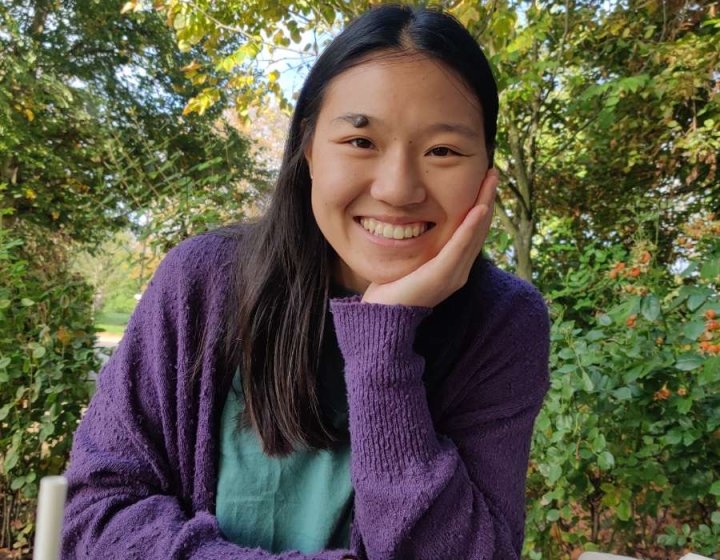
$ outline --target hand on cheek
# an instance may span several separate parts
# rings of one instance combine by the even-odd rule
[[[479,191],[476,201],[452,236],[436,256],[409,274],[392,282],[381,284],[370,284],[363,296],[363,301],[369,303],[430,307],[434,307],[463,286],[467,281],[472,265],[479,255],[488,233],[492,220],[495,196],[498,183],[498,172],[493,168],[488,170]]]

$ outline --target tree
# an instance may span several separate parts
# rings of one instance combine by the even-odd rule
[[[88,0],[31,3],[17,0],[0,9],[0,21],[4,33],[0,34],[0,128],[4,133],[0,145],[0,185],[4,185],[4,203],[14,211],[6,223],[22,219],[68,233],[73,239],[93,241],[111,229],[126,226],[150,205],[180,199],[189,202],[208,194],[227,217],[240,218],[243,206],[254,191],[265,189],[265,176],[253,165],[247,140],[231,127],[221,125],[221,107],[208,112],[203,118],[180,119],[182,108],[199,90],[185,81],[181,66],[190,60],[177,51],[171,33],[154,13],[120,16],[121,2],[98,3]],[[185,237],[195,231],[186,211],[171,227]]]
[[[658,200],[672,200],[660,210],[664,226],[681,222],[697,205],[717,204],[717,194],[712,192],[719,142],[716,74],[720,34],[714,6],[677,1],[631,2],[629,6],[597,0],[497,1],[490,3],[461,0],[440,3],[465,24],[485,49],[497,71],[501,93],[501,106],[497,162],[504,179],[498,199],[497,217],[511,237],[516,273],[532,279],[533,244],[538,244],[538,222],[550,215],[570,216],[574,221],[574,242],[580,243],[596,234],[617,240],[633,231],[632,213],[656,205]],[[266,2],[261,5],[249,0],[230,0],[220,3],[203,0],[163,0],[154,3],[173,25],[180,48],[196,53],[191,80],[207,85],[185,110],[201,112],[221,100],[232,99],[240,114],[253,104],[262,103],[268,93],[282,95],[275,75],[263,76],[256,61],[260,52],[297,45],[299,52],[314,53],[327,30],[368,8],[373,2]],[[149,8],[141,0],[126,3],[126,8],[141,11]]]
[[[0,444],[0,547],[12,546],[26,552],[32,537],[37,482],[42,475],[61,473],[67,460],[73,433],[94,385],[89,379],[99,366],[96,353],[92,287],[70,269],[70,253],[81,246],[91,251],[116,230],[133,226],[158,253],[183,238],[220,223],[241,218],[248,201],[266,186],[265,174],[254,165],[247,139],[222,121],[220,106],[207,111],[202,118],[183,119],[181,110],[198,89],[186,82],[180,66],[190,61],[177,50],[171,33],[155,13],[121,16],[122,3],[75,0],[64,2],[11,0],[0,5]]]

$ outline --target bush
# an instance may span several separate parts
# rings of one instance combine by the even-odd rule
[[[720,234],[720,221],[708,220],[691,225],[671,268],[655,263],[652,243],[639,240],[628,253],[595,244],[583,251],[585,265],[570,271],[565,280],[566,290],[551,293],[553,317],[550,391],[536,424],[528,483],[528,512],[525,554],[527,558],[575,558],[579,550],[599,550],[660,559],[680,556],[689,549],[709,556],[720,552]],[[685,265],[683,272],[674,276],[672,269]],[[566,304],[556,304],[554,294]]]
[[[26,551],[32,536],[37,487],[41,476],[61,473],[65,468],[73,434],[94,385],[88,379],[90,372],[97,371],[98,363],[94,354],[94,329],[92,325],[92,290],[87,284],[67,272],[67,261],[61,244],[35,231],[14,232],[0,227],[0,404],[0,497],[2,501],[0,547],[12,547]],[[42,244],[33,243],[32,239],[42,239]]]

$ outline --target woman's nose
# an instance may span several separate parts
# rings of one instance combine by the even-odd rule
[[[398,207],[422,203],[426,197],[426,187],[422,179],[422,173],[418,162],[415,162],[409,154],[397,150],[393,152],[389,152],[379,163],[370,193],[372,197],[389,205]]]

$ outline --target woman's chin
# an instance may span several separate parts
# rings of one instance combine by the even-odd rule
[[[403,267],[399,267],[394,270],[389,270],[380,272],[374,271],[367,275],[367,285],[371,284],[387,284],[399,280],[415,271],[418,267],[412,267],[407,266]]]
[[[403,263],[396,266],[383,266],[381,271],[379,264],[377,268],[371,269],[364,267],[359,267],[353,270],[345,264],[339,272],[336,277],[343,286],[359,293],[364,293],[370,284],[387,284],[398,280],[410,274],[419,268],[420,264],[412,263]]]

